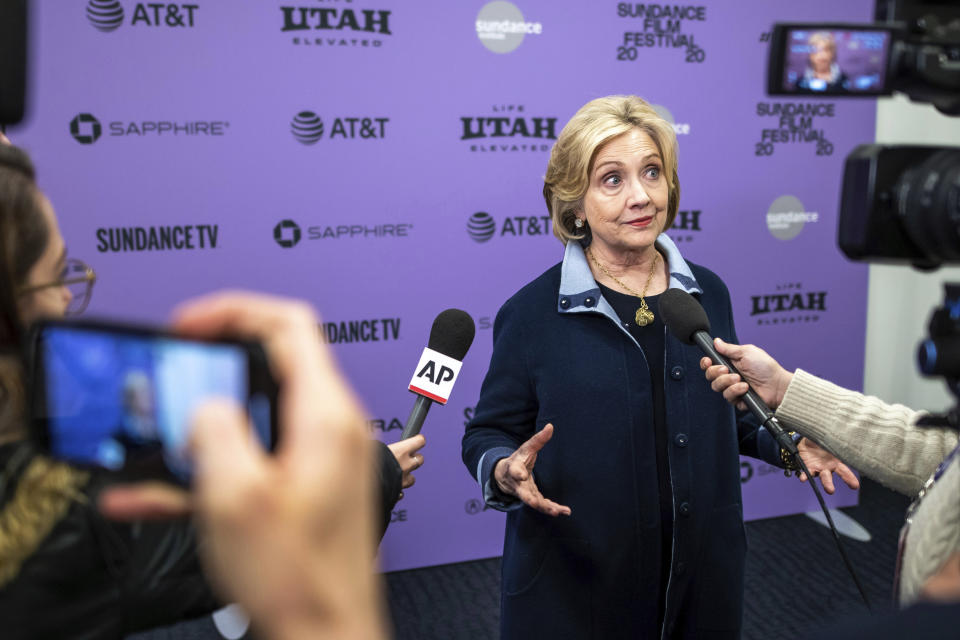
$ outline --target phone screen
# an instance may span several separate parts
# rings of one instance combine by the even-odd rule
[[[788,29],[784,41],[783,71],[781,93],[822,93],[860,95],[874,95],[887,93],[887,72],[892,37],[892,33],[888,30],[841,28],[823,28],[807,26]]]
[[[248,408],[255,433],[266,449],[271,445],[269,400],[260,394],[250,394],[250,351],[241,344],[199,342],[145,333],[51,325],[43,327],[38,345],[45,400],[43,409],[49,450],[54,457],[116,470],[145,455],[160,454],[173,475],[187,481],[191,467],[187,452],[191,416],[205,400],[222,397]]]

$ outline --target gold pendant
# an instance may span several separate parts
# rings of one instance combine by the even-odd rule
[[[641,305],[637,310],[635,316],[635,321],[637,325],[643,327],[648,325],[654,321],[654,315],[650,310],[645,300],[641,298]]]

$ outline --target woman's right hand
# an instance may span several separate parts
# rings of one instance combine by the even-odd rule
[[[519,498],[525,505],[551,516],[570,515],[572,510],[567,506],[558,504],[544,497],[534,482],[532,472],[538,453],[551,438],[553,433],[553,424],[548,424],[525,442],[510,456],[499,460],[494,470],[494,479],[501,492]]]

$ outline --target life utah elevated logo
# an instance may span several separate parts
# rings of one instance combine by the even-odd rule
[[[549,151],[558,134],[557,117],[539,112],[534,112],[522,104],[496,104],[472,114],[460,116],[460,140],[464,142],[471,152],[490,153],[513,153],[522,152],[545,153]]]
[[[392,24],[393,10],[377,6],[360,6],[351,0],[316,0],[312,2],[286,3],[279,7],[280,32],[289,38],[292,44],[299,47],[318,49],[361,47],[366,48],[382,48],[393,36]]]

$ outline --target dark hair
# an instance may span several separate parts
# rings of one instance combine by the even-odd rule
[[[0,144],[0,257],[0,351],[6,352],[20,347],[22,335],[22,324],[19,315],[18,292],[23,286],[30,270],[43,253],[49,240],[49,230],[40,209],[40,193],[35,182],[35,169],[27,153],[16,147]]]
[[[41,194],[35,182],[35,168],[26,152],[16,147],[0,144],[0,349],[0,438],[17,437],[21,431],[25,405],[24,370],[25,357],[24,332],[18,304],[18,293],[24,285],[29,272],[46,249],[49,239],[49,230],[41,210]]]

